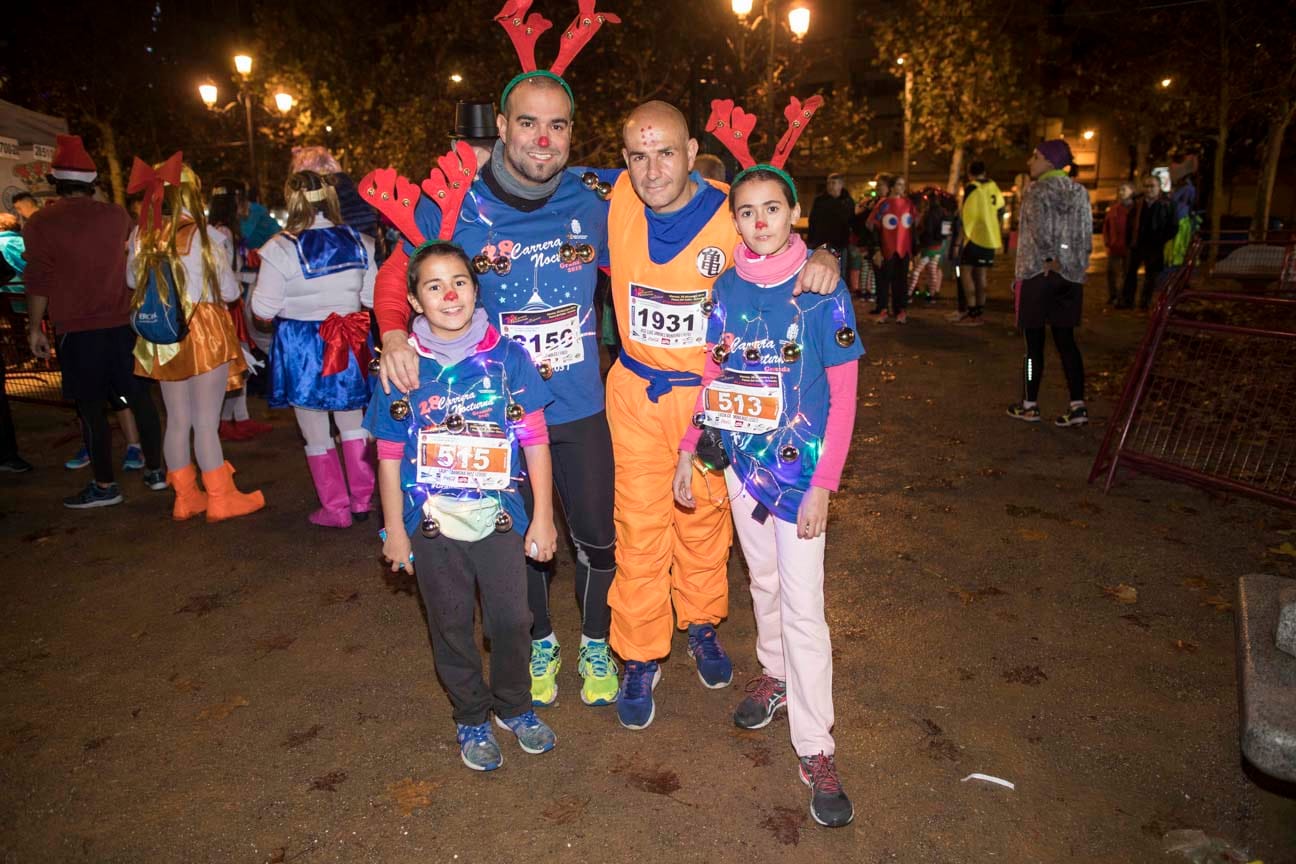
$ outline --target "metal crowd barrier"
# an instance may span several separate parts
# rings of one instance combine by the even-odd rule
[[[45,360],[35,359],[30,350],[27,337],[28,319],[25,294],[0,292],[0,357],[4,365],[4,386],[7,397],[15,401],[49,404],[72,408],[73,404],[62,399],[62,378],[55,345],[56,341],[52,326],[48,321],[44,322],[51,346],[51,356]]]
[[[1296,387],[1296,265],[1290,236],[1213,246],[1195,238],[1183,266],[1171,273],[1158,301],[1089,476],[1089,483],[1104,475],[1104,490],[1108,492],[1121,468],[1201,487],[1255,497],[1281,506],[1296,507]]]

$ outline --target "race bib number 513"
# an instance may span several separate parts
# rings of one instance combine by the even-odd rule
[[[707,299],[708,291],[671,292],[634,283],[630,283],[630,339],[646,345],[669,348],[702,347],[705,343],[707,319],[702,313],[701,304]]]
[[[782,394],[780,376],[776,373],[760,373],[727,370],[708,386],[704,395],[704,412],[706,424],[723,430],[752,434],[765,434],[778,428],[782,410]]]
[[[497,424],[469,422],[463,432],[451,433],[443,427],[419,430],[416,482],[440,488],[503,490],[510,486],[511,452],[510,443],[504,431]]]

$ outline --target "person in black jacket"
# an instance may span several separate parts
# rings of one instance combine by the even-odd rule
[[[855,204],[849,193],[844,187],[844,177],[839,173],[832,173],[827,177],[826,192],[815,197],[809,217],[807,244],[813,250],[825,245],[830,246],[845,262],[847,249],[850,242],[850,225],[855,213]]]
[[[1141,264],[1145,272],[1142,290],[1139,296],[1139,309],[1146,310],[1165,264],[1164,259],[1164,245],[1176,236],[1177,228],[1173,204],[1162,190],[1158,178],[1149,175],[1142,179],[1143,196],[1137,200],[1127,221],[1128,261],[1121,303],[1115,308],[1128,309],[1132,307],[1138,280],[1138,271]]]

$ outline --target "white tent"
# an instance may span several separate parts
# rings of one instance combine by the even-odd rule
[[[21,192],[28,192],[38,199],[53,196],[53,191],[46,180],[54,150],[56,134],[67,134],[68,128],[65,120],[36,112],[0,99],[0,210],[12,212],[13,196]]]

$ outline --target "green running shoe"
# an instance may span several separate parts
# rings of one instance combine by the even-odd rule
[[[548,640],[538,641],[532,640],[530,668],[532,702],[533,706],[550,706],[556,702],[558,694],[556,677],[561,668],[560,646]]]
[[[602,706],[615,703],[619,692],[618,668],[607,642],[602,640],[593,640],[581,647],[578,659],[578,672],[583,679],[581,698],[584,704],[591,706]]]

